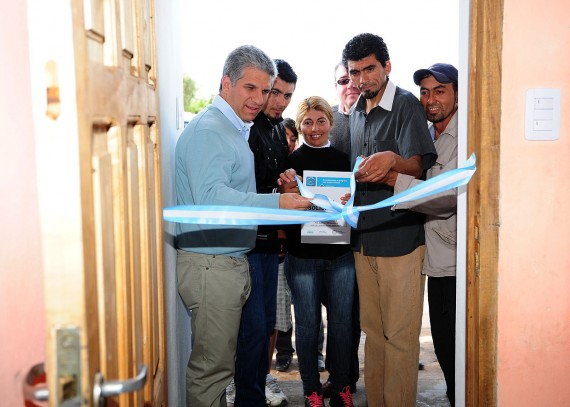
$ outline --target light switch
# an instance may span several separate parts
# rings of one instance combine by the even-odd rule
[[[536,132],[545,131],[552,131],[553,129],[553,120],[534,120],[533,123],[533,131],[538,131]]]
[[[551,98],[545,98],[535,97],[534,100],[534,108],[535,110],[548,109],[553,109],[553,99]]]
[[[525,136],[527,140],[557,140],[560,136],[560,89],[552,88],[543,88],[541,89],[531,89],[527,90],[526,99],[525,124]]]

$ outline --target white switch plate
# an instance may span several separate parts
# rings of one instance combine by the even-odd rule
[[[536,140],[540,141],[557,140],[560,138],[560,98],[561,94],[560,89],[554,88],[543,88],[539,89],[528,89],[526,95],[525,128],[525,138],[528,140]]]

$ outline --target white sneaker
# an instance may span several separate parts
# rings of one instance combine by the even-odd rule
[[[230,407],[234,407],[235,399],[235,383],[233,378],[230,383],[226,388],[226,398],[227,406]]]
[[[286,396],[282,391],[279,386],[276,379],[271,374],[267,374],[266,378],[266,382],[265,391],[267,405],[272,406],[279,406],[287,404],[288,400]]]
[[[319,356],[317,361],[318,363],[318,371],[320,372],[324,372],[326,370],[325,365],[325,361],[324,361],[322,356]]]

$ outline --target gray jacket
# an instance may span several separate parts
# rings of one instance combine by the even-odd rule
[[[453,189],[425,198],[396,205],[391,209],[408,209],[426,214],[425,232],[426,236],[426,254],[422,273],[434,277],[456,276],[456,248],[457,226],[456,212],[457,208],[457,187]],[[457,168],[458,161],[457,156],[458,143],[457,138],[457,112],[453,117],[444,131],[435,142],[435,146],[438,156],[436,163],[427,171],[427,180],[449,170]],[[394,188],[394,193],[399,193],[413,186],[423,182],[408,175],[399,174]]]

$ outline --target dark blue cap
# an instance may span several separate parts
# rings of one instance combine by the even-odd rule
[[[415,84],[419,86],[422,79],[428,76],[433,76],[438,82],[443,83],[450,83],[458,81],[458,70],[453,66],[449,64],[441,63],[436,63],[428,68],[418,70],[414,73],[413,77]]]

